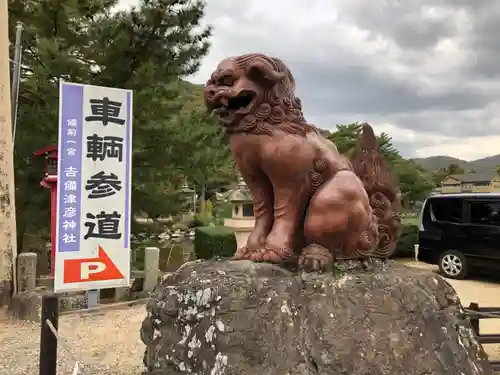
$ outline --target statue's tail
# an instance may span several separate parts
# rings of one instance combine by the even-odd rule
[[[378,143],[371,125],[364,123],[362,129],[362,133],[354,153],[351,158],[351,162],[355,173],[360,178],[364,185],[369,197],[371,206],[378,225],[379,238],[377,247],[372,254],[377,257],[388,258],[395,250],[397,241],[399,237],[401,228],[401,221],[398,213],[400,206],[400,192],[398,188],[392,172],[387,162],[380,153]]]

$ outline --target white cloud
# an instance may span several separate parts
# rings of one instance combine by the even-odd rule
[[[211,52],[205,59],[199,72],[188,79],[203,84],[220,60],[228,56],[249,52],[263,52],[279,57],[289,64],[297,79],[298,90],[303,100],[306,114],[317,127],[332,128],[333,124],[366,121],[373,124],[377,132],[387,132],[404,155],[413,156],[449,155],[469,160],[498,153],[500,134],[500,63],[496,69],[493,59],[487,57],[486,53],[500,52],[498,44],[487,42],[496,40],[499,31],[488,25],[500,25],[499,7],[492,8],[492,2],[478,0],[474,6],[449,0],[376,1],[358,0],[272,0],[235,1],[231,0],[209,0],[207,4],[205,22],[214,26]],[[493,72],[482,74],[480,65],[492,60]],[[136,4],[138,0],[121,0],[120,9]]]
[[[137,6],[139,2],[139,0],[120,0],[118,3],[118,5],[116,7],[117,10],[124,10],[128,9],[133,6]]]
[[[426,157],[436,155],[445,155],[469,161],[493,155],[499,153],[500,135],[487,137],[473,137],[463,138],[450,136],[438,135],[428,132],[418,132],[408,129],[403,129],[393,124],[385,123],[375,125],[375,132],[378,134],[384,132],[391,136],[395,143],[407,143],[424,144],[424,146],[420,146],[409,156],[416,157]]]
[[[500,135],[494,135],[496,136],[484,137],[469,137],[464,139],[452,138],[446,139],[441,145],[427,146],[421,147],[415,151],[415,157],[426,157],[436,155],[445,155],[469,161],[498,154],[499,152],[498,144],[500,143]]]

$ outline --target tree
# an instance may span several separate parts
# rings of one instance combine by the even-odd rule
[[[67,7],[59,7],[56,1],[39,2],[33,1],[9,1],[9,17],[10,39],[14,40],[16,22],[21,21],[25,26],[23,37],[23,63],[21,74],[18,121],[15,144],[16,210],[18,229],[18,245],[22,249],[22,237],[25,232],[44,232],[44,237],[48,237],[49,211],[49,192],[40,187],[40,181],[43,176],[43,167],[42,160],[33,159],[33,152],[48,145],[56,143],[57,127],[57,102],[58,98],[57,79],[65,73],[81,77],[84,81],[88,75],[88,71],[78,58],[71,56],[69,43],[79,43],[83,36],[74,27],[78,17],[73,10],[70,15]],[[60,35],[66,35],[62,42]],[[72,16],[75,22],[69,21]]]
[[[410,208],[417,201],[425,199],[435,185],[431,174],[415,163],[402,157],[392,143],[391,137],[387,133],[382,133],[376,138],[379,144],[379,148],[381,153],[391,166],[399,185],[403,198],[403,205]],[[337,147],[339,152],[349,157],[353,152],[361,132],[362,124],[358,123],[344,125],[337,125],[336,131],[330,133],[328,137]]]
[[[413,207],[416,202],[425,200],[435,186],[432,175],[421,166],[411,160],[400,158],[393,163],[393,169],[398,179],[403,198],[403,206],[408,208]]]
[[[231,152],[226,135],[216,118],[209,116],[204,108],[197,107],[181,114],[175,121],[175,126],[166,130],[171,141],[171,147],[170,153],[174,159],[170,160],[176,165],[181,166],[185,177],[190,181],[200,187],[201,197],[200,212],[204,212],[206,186],[216,178],[220,181],[221,178],[231,179],[234,178],[234,162],[231,156]],[[175,129],[179,131],[173,131]]]
[[[434,182],[435,186],[440,186],[442,182],[447,176],[455,174],[462,174],[464,173],[464,169],[457,164],[452,163],[445,168],[440,168],[437,170],[432,172],[432,178]],[[469,173],[475,173],[477,172],[473,169],[468,172]]]
[[[442,182],[448,175],[448,173],[447,168],[440,168],[437,170],[432,172],[432,176],[435,186],[440,186]]]
[[[457,164],[452,163],[447,167],[446,171],[448,175],[460,174],[464,174],[464,169]]]
[[[337,125],[336,130],[337,131],[331,132],[326,137],[335,144],[340,153],[350,157],[355,148],[362,130],[362,123],[356,123],[344,125]],[[390,163],[400,157],[399,152],[393,147],[391,137],[385,133],[381,133],[377,138],[377,139],[381,153]]]
[[[19,233],[46,228],[49,222],[47,192],[38,185],[43,173],[31,155],[35,150],[57,142],[58,100],[58,78],[69,81],[124,88],[134,90],[133,195],[133,212],[145,212],[151,217],[175,211],[178,200],[175,192],[183,179],[182,166],[172,165],[169,134],[182,131],[175,119],[182,107],[182,94],[186,92],[186,84],[180,79],[195,72],[199,67],[201,58],[206,55],[209,45],[210,27],[199,27],[205,5],[200,1],[178,0],[142,0],[139,6],[128,11],[112,13],[111,9],[117,4],[118,0],[70,0],[63,2],[56,0],[9,0],[9,21],[12,41],[16,22],[21,20],[26,26],[23,44],[23,63],[15,157],[17,187],[17,208],[20,227]]]

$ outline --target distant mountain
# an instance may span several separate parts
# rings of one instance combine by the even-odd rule
[[[472,166],[472,168],[478,172],[494,172],[496,168],[496,167],[500,165],[500,154],[480,159],[471,162]]]
[[[437,170],[441,168],[447,168],[451,164],[457,164],[466,171],[470,169],[469,162],[459,159],[447,156],[433,156],[425,158],[417,158],[411,159],[423,167],[428,170]]]
[[[471,161],[466,161],[448,156],[433,156],[425,158],[416,158],[412,159],[417,163],[421,165],[428,170],[437,170],[441,168],[445,168],[452,164],[457,164],[467,172],[468,171],[473,170],[478,173],[489,173],[494,172],[496,167],[500,164],[500,154],[496,155]]]

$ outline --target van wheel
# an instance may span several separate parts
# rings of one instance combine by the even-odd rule
[[[464,255],[460,252],[453,250],[446,250],[441,255],[439,263],[439,267],[440,273],[444,276],[448,278],[457,279],[463,279],[467,276],[468,272],[467,268],[466,259]]]

